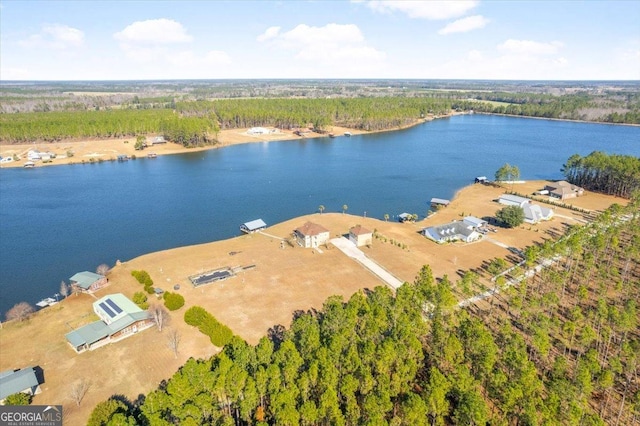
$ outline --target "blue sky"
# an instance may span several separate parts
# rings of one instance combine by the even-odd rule
[[[55,80],[207,79],[230,78],[396,78],[441,79],[640,80],[640,0],[614,1],[325,1],[48,1],[0,0],[0,79]]]

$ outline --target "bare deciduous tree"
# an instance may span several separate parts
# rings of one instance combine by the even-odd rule
[[[69,392],[69,396],[76,404],[79,407],[83,399],[90,387],[90,382],[83,378],[78,381],[74,383]]]
[[[173,351],[175,359],[176,358],[177,358],[180,340],[181,338],[180,334],[177,330],[173,329],[168,333],[167,342],[167,346]]]
[[[168,323],[169,317],[168,311],[162,305],[158,304],[154,304],[149,307],[148,311],[158,328],[158,331],[162,331],[164,325]]]
[[[60,293],[65,299],[69,294],[69,287],[64,280],[62,280],[60,286]]]
[[[35,310],[31,305],[26,302],[20,302],[7,311],[6,316],[6,320],[13,320],[22,321],[28,318],[30,314],[32,314]]]
[[[108,265],[103,263],[104,264],[101,264],[97,267],[96,272],[97,273],[101,275],[106,276],[110,270],[109,266]]]

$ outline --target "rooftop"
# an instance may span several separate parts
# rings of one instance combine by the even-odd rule
[[[354,235],[358,236],[359,235],[371,234],[373,232],[365,228],[360,225],[356,225],[350,229],[350,232]]]
[[[318,235],[322,233],[328,232],[330,231],[320,225],[310,222],[306,222],[305,224],[295,230],[295,232],[305,236],[311,236]]]
[[[78,286],[83,288],[88,289],[92,284],[101,279],[105,277],[99,274],[87,271],[83,271],[75,274],[70,279],[71,282],[75,282]]]
[[[241,225],[246,228],[250,231],[256,230],[262,228],[266,228],[266,223],[261,219],[255,219],[257,220],[250,221],[243,224]]]
[[[2,400],[9,396],[39,385],[39,384],[34,367],[28,367],[15,371],[11,370],[0,372],[0,400]]]

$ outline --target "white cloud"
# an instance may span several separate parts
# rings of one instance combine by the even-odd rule
[[[170,19],[161,18],[153,20],[137,21],[129,25],[121,31],[114,34],[114,38],[124,43],[149,44],[166,44],[190,42],[193,38],[189,35],[181,23]]]
[[[556,54],[564,44],[558,41],[553,41],[549,43],[545,43],[528,40],[521,40],[508,39],[502,44],[498,45],[498,49],[502,51],[514,54],[527,55],[549,55]]]
[[[26,39],[19,42],[19,45],[30,48],[39,48],[56,49],[60,50],[64,49],[81,47],[84,43],[84,32],[78,29],[61,24],[45,24],[39,33],[31,35]]]
[[[481,15],[476,15],[459,19],[446,25],[445,27],[438,31],[438,34],[444,35],[456,33],[462,33],[467,32],[478,29],[484,28],[490,21],[486,18]]]
[[[274,27],[269,27],[264,33],[257,37],[257,41],[262,42],[269,40],[276,37],[280,31],[281,27],[277,26],[272,26]]]
[[[478,0],[438,1],[387,0],[385,1],[370,1],[366,3],[369,8],[380,13],[392,13],[397,11],[405,14],[411,18],[416,18],[432,20],[441,20],[455,18],[463,15],[470,10],[477,6]]]
[[[385,58],[385,53],[367,45],[364,36],[358,26],[353,24],[338,24],[332,23],[321,27],[315,27],[301,24],[289,31],[281,32],[279,27],[271,27],[258,37],[258,41],[266,42],[276,49],[297,51],[295,58],[307,60],[320,60],[331,61],[349,58],[353,60],[370,60],[379,61]]]

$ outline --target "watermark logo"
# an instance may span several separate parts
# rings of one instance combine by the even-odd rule
[[[31,405],[29,406],[0,406],[0,426],[62,426],[62,422],[63,414],[61,405]]]

